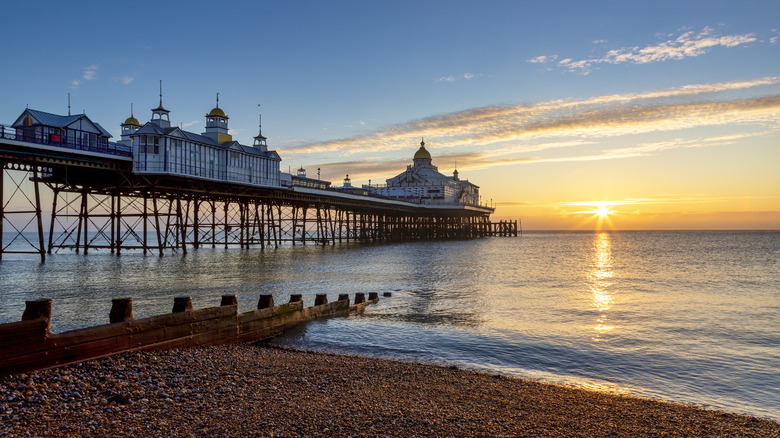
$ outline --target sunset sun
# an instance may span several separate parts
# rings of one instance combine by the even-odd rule
[[[609,208],[605,206],[601,206],[595,210],[595,214],[602,218],[608,216],[610,212]]]

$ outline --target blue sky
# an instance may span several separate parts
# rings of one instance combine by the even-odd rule
[[[323,177],[337,182],[350,172],[354,182],[383,181],[404,169],[423,135],[440,171],[451,172],[456,162],[462,176],[481,186],[485,200],[492,199],[507,216],[529,216],[541,227],[568,227],[580,220],[578,203],[612,202],[615,221],[645,215],[673,222],[686,214],[715,215],[726,212],[760,214],[764,218],[741,226],[766,228],[780,218],[780,181],[770,163],[777,163],[780,75],[780,1],[534,2],[509,1],[467,2],[137,2],[125,3],[72,1],[4,4],[0,35],[7,46],[0,75],[0,123],[11,123],[25,107],[65,114],[70,92],[73,112],[85,112],[119,138],[119,124],[129,115],[132,102],[136,118],[145,123],[158,101],[158,81],[163,80],[164,103],[173,122],[195,132],[204,131],[204,116],[214,105],[217,91],[236,139],[248,145],[257,131],[258,103],[263,116],[263,133],[283,158],[282,167],[323,167]],[[735,174],[724,182],[723,173]]]

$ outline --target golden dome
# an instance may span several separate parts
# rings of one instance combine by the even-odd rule
[[[414,156],[414,160],[421,159],[426,159],[431,160],[431,155],[425,148],[424,146],[425,144],[423,139],[420,144],[420,149],[416,152]]]
[[[138,120],[131,116],[132,117],[127,118],[122,125],[130,125],[141,126],[141,125]]]
[[[228,118],[222,109],[216,107],[210,111],[211,112],[207,114],[207,117],[218,116],[216,117]]]

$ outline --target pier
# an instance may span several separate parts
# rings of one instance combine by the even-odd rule
[[[254,149],[231,141],[224,142],[224,160],[218,156],[220,144],[209,150],[203,144],[176,139],[197,136],[177,129],[158,116],[142,127],[132,116],[123,125],[123,142],[109,142],[107,132],[84,116],[58,116],[26,109],[16,126],[0,126],[0,255],[17,253],[39,254],[42,261],[53,252],[65,249],[86,253],[100,249],[117,255],[129,249],[162,255],[167,251],[186,253],[188,248],[213,247],[267,248],[287,244],[334,244],[340,242],[375,242],[478,238],[490,236],[518,236],[517,221],[489,222],[494,208],[478,203],[477,186],[458,180],[456,169],[453,180],[465,187],[458,202],[444,202],[422,196],[401,198],[384,195],[389,189],[351,188],[346,178],[344,188],[331,188],[329,183],[279,172],[276,152],[267,150],[262,134],[257,135]],[[210,167],[190,165],[178,156],[166,156],[188,146],[212,155]],[[206,134],[225,135],[227,117],[216,107],[208,116]],[[434,169],[423,143],[414,160],[422,168]],[[45,125],[31,120],[32,116],[64,119],[62,127]],[[162,126],[165,133],[151,143],[152,136],[138,134]],[[230,165],[235,157],[248,166],[248,170]],[[264,153],[276,170],[256,158]],[[154,115],[168,116],[161,102]],[[254,174],[251,165],[265,166],[262,174]],[[79,129],[63,125],[76,119]],[[153,163],[151,156],[166,160]],[[214,169],[214,158],[221,167]],[[209,139],[200,135],[201,143]],[[96,128],[86,131],[87,124]],[[43,199],[52,199],[46,206]]]

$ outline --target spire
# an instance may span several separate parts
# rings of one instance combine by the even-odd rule
[[[68,93],[68,116],[72,115],[71,114],[71,108],[70,97],[70,93]]]
[[[264,151],[267,151],[267,141],[266,143],[267,138],[262,135],[262,115],[260,112],[259,117],[259,130],[258,135],[254,137],[254,146],[259,148]],[[260,107],[260,104],[257,105]]]
[[[162,80],[160,80],[159,83],[159,90],[160,88],[159,97],[159,106],[156,108],[151,110],[154,112],[156,111],[168,113],[170,111],[166,110],[163,106],[162,89]]]
[[[170,127],[169,111],[163,107],[162,94],[162,80],[160,80],[160,97],[159,106],[152,110],[152,117],[151,122],[162,128],[166,128]]]
[[[133,109],[133,103],[131,103],[131,113],[130,117],[126,119],[124,123],[120,124],[123,128],[123,135],[124,133],[124,127],[128,125],[131,125],[136,127],[140,127],[141,126],[137,119],[134,118]]]

